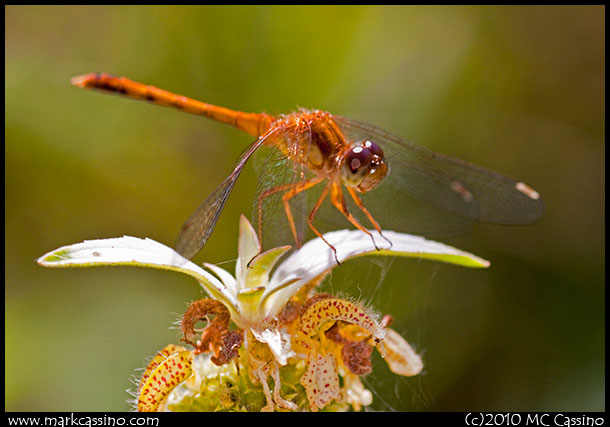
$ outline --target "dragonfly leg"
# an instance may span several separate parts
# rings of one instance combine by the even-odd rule
[[[288,190],[282,197],[282,200],[287,218],[297,247],[300,247],[300,243],[297,234],[293,216],[289,204],[289,200],[298,194],[320,183],[325,178],[321,176],[318,176],[306,181],[278,186],[265,191],[258,198],[258,231],[259,241],[262,241],[262,205],[263,199],[276,193]]]
[[[291,190],[286,192],[282,197],[286,215],[291,227],[296,246],[299,248],[301,247],[301,243],[299,240],[290,206],[289,204],[289,200],[297,195],[302,192],[312,187],[322,181],[325,177],[320,176],[314,178],[314,179],[296,184]]]
[[[371,237],[373,244],[377,250],[381,249],[377,246],[373,236],[366,228],[361,225],[355,217],[351,214],[347,208],[341,186],[337,184],[333,184],[331,194],[331,201],[336,208],[352,223],[355,227],[364,232]]]
[[[314,227],[313,222],[314,217],[322,203],[328,194],[330,187],[333,184],[329,182],[329,183],[325,188],[322,193],[309,215],[308,220],[308,224],[312,231],[330,247],[333,251],[335,259],[338,265],[342,264],[338,260],[336,248],[326,240],[320,232]]]
[[[353,188],[347,188],[350,195],[357,205],[367,217],[374,227],[378,232],[384,240],[385,239],[390,245],[390,247],[393,245],[392,242],[383,235],[381,228],[377,222],[366,208],[363,203],[361,199]]]

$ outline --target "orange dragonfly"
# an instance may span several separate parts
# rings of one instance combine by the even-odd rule
[[[445,234],[460,230],[476,221],[507,225],[521,225],[533,223],[543,214],[543,203],[538,193],[528,185],[496,172],[435,153],[370,125],[317,110],[301,110],[285,115],[242,112],[205,103],[124,78],[102,73],[92,73],[72,78],[72,84],[78,87],[101,90],[203,116],[235,127],[257,138],[241,155],[232,172],[182,225],[175,249],[186,258],[192,258],[205,245],[240,174],[249,158],[262,147],[270,147],[271,151],[260,174],[254,213],[257,218],[259,238],[263,241],[263,222],[278,215],[271,212],[282,210],[297,248],[302,242],[305,225],[320,238],[325,239],[315,222],[327,196],[337,213],[375,241],[373,234],[361,224],[366,219],[383,239],[382,228],[421,234]],[[302,195],[318,188],[315,198],[308,202],[303,202]],[[272,236],[280,234],[278,223],[264,235]],[[369,202],[366,198],[374,193],[376,197]],[[344,198],[344,187],[350,197]]]

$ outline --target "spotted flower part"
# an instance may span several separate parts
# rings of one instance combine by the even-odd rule
[[[404,338],[390,327],[392,316],[379,317],[355,302],[316,292],[316,287],[332,269],[353,258],[366,255],[426,258],[471,267],[487,267],[490,263],[473,255],[442,244],[406,234],[384,231],[384,237],[393,244],[376,248],[368,235],[358,230],[343,230],[325,234],[323,239],[313,239],[278,263],[292,247],[284,246],[262,252],[256,232],[243,215],[240,221],[238,256],[234,275],[215,265],[204,264],[205,270],[184,258],[172,249],[153,240],[128,237],[88,241],[60,248],[41,257],[37,263],[47,267],[77,267],[126,265],[173,270],[190,275],[198,281],[209,297],[192,302],[181,319],[182,345],[169,344],[153,357],[137,384],[135,407],[139,411],[233,411],[358,410],[372,403],[372,393],[363,386],[361,378],[372,371],[371,356],[375,349],[396,375],[416,376],[423,368],[422,360]],[[334,253],[326,241],[336,249]]]

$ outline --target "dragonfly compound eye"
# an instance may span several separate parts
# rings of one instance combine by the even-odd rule
[[[362,146],[367,148],[372,154],[377,156],[383,160],[384,156],[383,150],[375,143],[369,140],[367,140],[362,143]]]
[[[371,141],[367,140],[352,147],[344,156],[342,165],[341,174],[344,185],[354,188],[358,191],[363,192],[367,192],[373,188],[384,178],[387,173],[387,166],[384,161],[383,152],[379,146]]]

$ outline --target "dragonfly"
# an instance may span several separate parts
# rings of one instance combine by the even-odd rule
[[[308,229],[325,241],[336,254],[335,248],[325,239],[316,222],[325,200],[329,199],[333,211],[356,228],[369,235],[378,249],[373,232],[384,238],[382,230],[391,227],[399,231],[441,234],[463,229],[476,222],[506,225],[526,225],[536,222],[543,214],[543,202],[538,192],[523,182],[497,172],[437,153],[368,124],[324,111],[303,109],[287,114],[272,114],[243,112],[206,103],[125,78],[105,73],[92,73],[72,78],[71,83],[80,88],[93,89],[180,110],[233,126],[255,138],[238,159],[233,170],[217,188],[189,217],[180,230],[174,249],[189,260],[203,248],[210,236],[237,180],[249,159],[264,146],[271,150],[259,175],[259,183],[252,213],[257,217],[259,240],[263,241],[263,225],[267,217],[278,217],[273,211],[282,211],[297,248],[302,244],[304,229]],[[276,219],[273,228],[264,235],[277,235],[277,228],[286,227]],[[304,202],[303,195],[317,189],[314,197]],[[371,231],[363,225],[366,220],[372,227]]]

